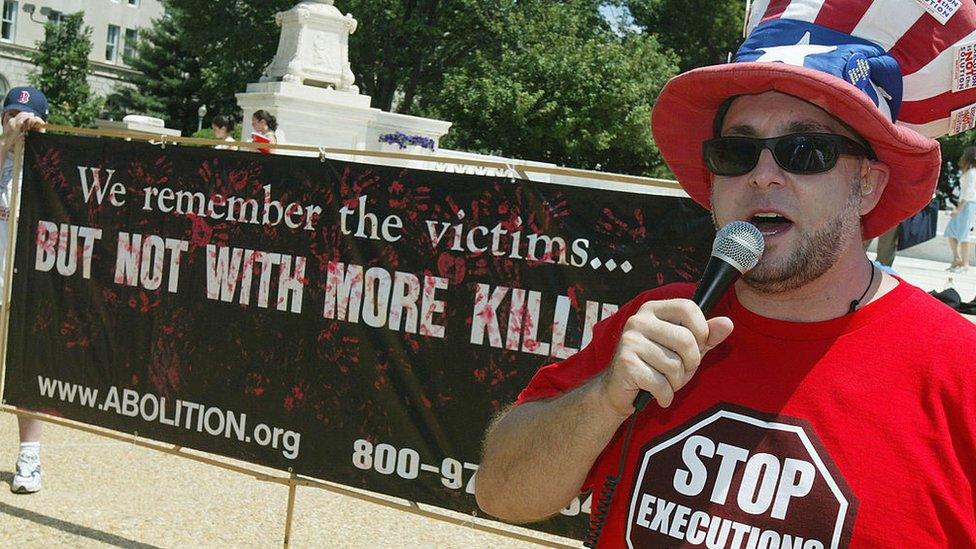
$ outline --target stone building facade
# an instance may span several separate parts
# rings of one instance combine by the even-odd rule
[[[85,25],[92,28],[92,50],[89,57],[94,73],[90,79],[93,92],[104,97],[136,72],[125,63],[142,30],[151,27],[154,20],[162,17],[164,13],[162,2],[157,0],[3,0],[0,15],[0,97],[11,87],[28,84],[28,74],[34,68],[29,58],[36,49],[36,42],[44,40],[44,24],[51,19],[55,21],[67,14],[84,11]]]

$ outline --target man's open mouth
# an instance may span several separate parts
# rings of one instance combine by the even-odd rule
[[[750,218],[750,222],[758,228],[764,236],[771,236],[785,231],[792,227],[793,223],[790,219],[775,213],[770,212],[766,213],[758,213]]]

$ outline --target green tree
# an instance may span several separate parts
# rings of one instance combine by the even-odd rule
[[[231,113],[237,110],[235,94],[244,91],[247,83],[256,82],[276,54],[280,30],[275,21],[275,14],[295,7],[296,0],[268,0],[252,1],[230,0],[165,0],[166,11],[174,11],[184,49],[192,50],[199,64],[199,76],[201,80],[199,100],[206,103],[211,113]],[[196,129],[195,114],[192,128]]]
[[[357,83],[365,94],[370,95],[372,107],[409,114],[416,111],[418,97],[442,84],[445,73],[464,63],[467,56],[496,44],[504,30],[499,23],[509,0],[343,0],[340,5],[362,23],[350,40],[350,59]]]
[[[742,35],[745,14],[743,0],[624,0],[637,25],[647,33],[655,35],[661,45],[678,54],[680,71],[685,71],[693,68],[725,62],[729,53],[734,54],[743,40]]]
[[[507,0],[340,0],[336,8],[353,16],[361,23],[349,42],[349,55],[357,82],[363,93],[372,97],[372,107],[408,113],[414,109],[417,96],[425,90],[438,84],[446,71],[460,62],[471,49],[491,42],[490,27],[498,9]],[[166,7],[182,11],[188,16],[180,21],[200,60],[205,95],[233,104],[234,94],[244,90],[247,83],[256,81],[276,53],[280,29],[274,23],[275,13],[293,8],[295,0],[266,0],[259,2],[242,2],[238,0],[167,0]]]
[[[509,31],[499,35],[491,46],[472,53],[467,63],[448,72],[440,89],[428,90],[422,99],[426,113],[456,122],[444,144],[469,150],[493,152],[576,167],[652,175],[666,174],[650,133],[650,115],[653,103],[664,83],[676,73],[676,58],[662,51],[652,35],[616,34],[600,16],[594,2],[530,0],[511,3],[499,25]]]
[[[154,27],[142,33],[132,66],[143,74],[133,80],[136,89],[121,87],[109,98],[110,113],[117,116],[127,113],[147,114],[163,118],[168,125],[189,134],[196,132],[199,105],[206,105],[210,113],[234,114],[238,110],[235,94],[243,91],[247,83],[256,82],[276,52],[279,30],[274,21],[274,15],[295,5],[294,0],[263,0],[259,2],[242,2],[238,0],[163,0],[167,13]]]
[[[336,8],[352,14],[361,24],[350,38],[350,61],[362,92],[371,96],[373,107],[405,113],[440,117],[456,123],[444,145],[480,151],[490,151],[573,166],[641,173],[660,173],[661,163],[648,131],[652,103],[664,82],[675,72],[676,58],[664,53],[653,36],[615,31],[599,12],[602,0],[341,0]],[[279,30],[273,21],[274,13],[292,8],[293,0],[242,2],[238,0],[167,0],[168,26],[145,36],[137,67],[146,74],[125,104],[140,105],[143,112],[160,113],[186,131],[195,130],[196,108],[204,102],[212,112],[237,110],[234,95],[256,80],[276,52]]]
[[[188,134],[197,130],[197,110],[201,104],[217,105],[217,101],[205,96],[199,57],[183,25],[186,15],[178,9],[169,9],[164,17],[157,21],[154,26],[142,32],[136,48],[136,56],[127,62],[141,73],[131,80],[131,86],[119,86],[108,99],[108,111],[110,115],[117,117],[132,113],[152,116],[164,119],[168,127],[176,128]]]
[[[93,95],[87,79],[92,73],[88,57],[92,47],[90,26],[82,28],[83,12],[78,12],[64,17],[59,23],[49,22],[45,24],[45,39],[37,43],[37,50],[32,56],[32,62],[37,68],[29,74],[30,83],[43,91],[50,101],[50,123],[78,126],[92,126],[102,107],[103,100]]]

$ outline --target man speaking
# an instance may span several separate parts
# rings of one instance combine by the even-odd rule
[[[739,219],[754,224],[765,237],[765,251],[756,267],[744,274],[706,316],[691,300],[694,284],[671,285],[644,292],[594,329],[593,341],[575,356],[540,369],[512,407],[487,432],[476,496],[483,510],[508,522],[532,522],[556,513],[582,491],[593,491],[591,543],[604,547],[816,548],[837,547],[975,547],[976,539],[976,327],[908,283],[877,270],[863,252],[862,241],[880,235],[929,203],[938,179],[941,153],[934,137],[976,125],[976,72],[966,58],[976,46],[976,5],[971,1],[897,0],[760,0],[751,3],[748,37],[733,63],[694,70],[674,78],[660,94],[653,116],[653,133],[663,156],[690,197],[712,211],[717,228]],[[634,400],[643,389],[654,401],[635,415]]]

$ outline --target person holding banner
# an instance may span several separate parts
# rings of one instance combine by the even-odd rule
[[[696,287],[684,282],[645,291],[594,328],[592,342],[572,358],[541,368],[509,409],[499,414],[487,433],[475,490],[478,503],[487,513],[511,522],[531,522],[558,513],[581,492],[592,491],[590,547],[976,547],[976,326],[913,286],[872,266],[861,241],[878,236],[929,204],[942,164],[936,136],[976,125],[976,74],[952,74],[976,28],[976,4],[894,1],[753,1],[748,36],[731,64],[695,69],[674,78],[664,87],[653,112],[652,130],[664,158],[690,197],[711,211],[717,228],[737,219],[752,222],[765,236],[765,251],[756,267],[737,281],[707,317],[690,299]],[[656,403],[635,411],[638,391],[648,391]]]
[[[23,141],[27,132],[38,129],[44,125],[48,116],[48,102],[44,94],[35,87],[14,87],[6,95],[3,105],[2,124],[3,132],[0,136],[0,216],[0,273],[5,272],[4,266],[8,241],[7,226],[10,204],[10,194],[14,168],[14,149],[16,144]],[[41,420],[18,416],[20,445],[15,474],[11,483],[11,490],[16,493],[31,493],[39,491],[41,486],[40,450]],[[6,292],[3,287],[3,278],[0,274],[0,300],[5,301]]]

